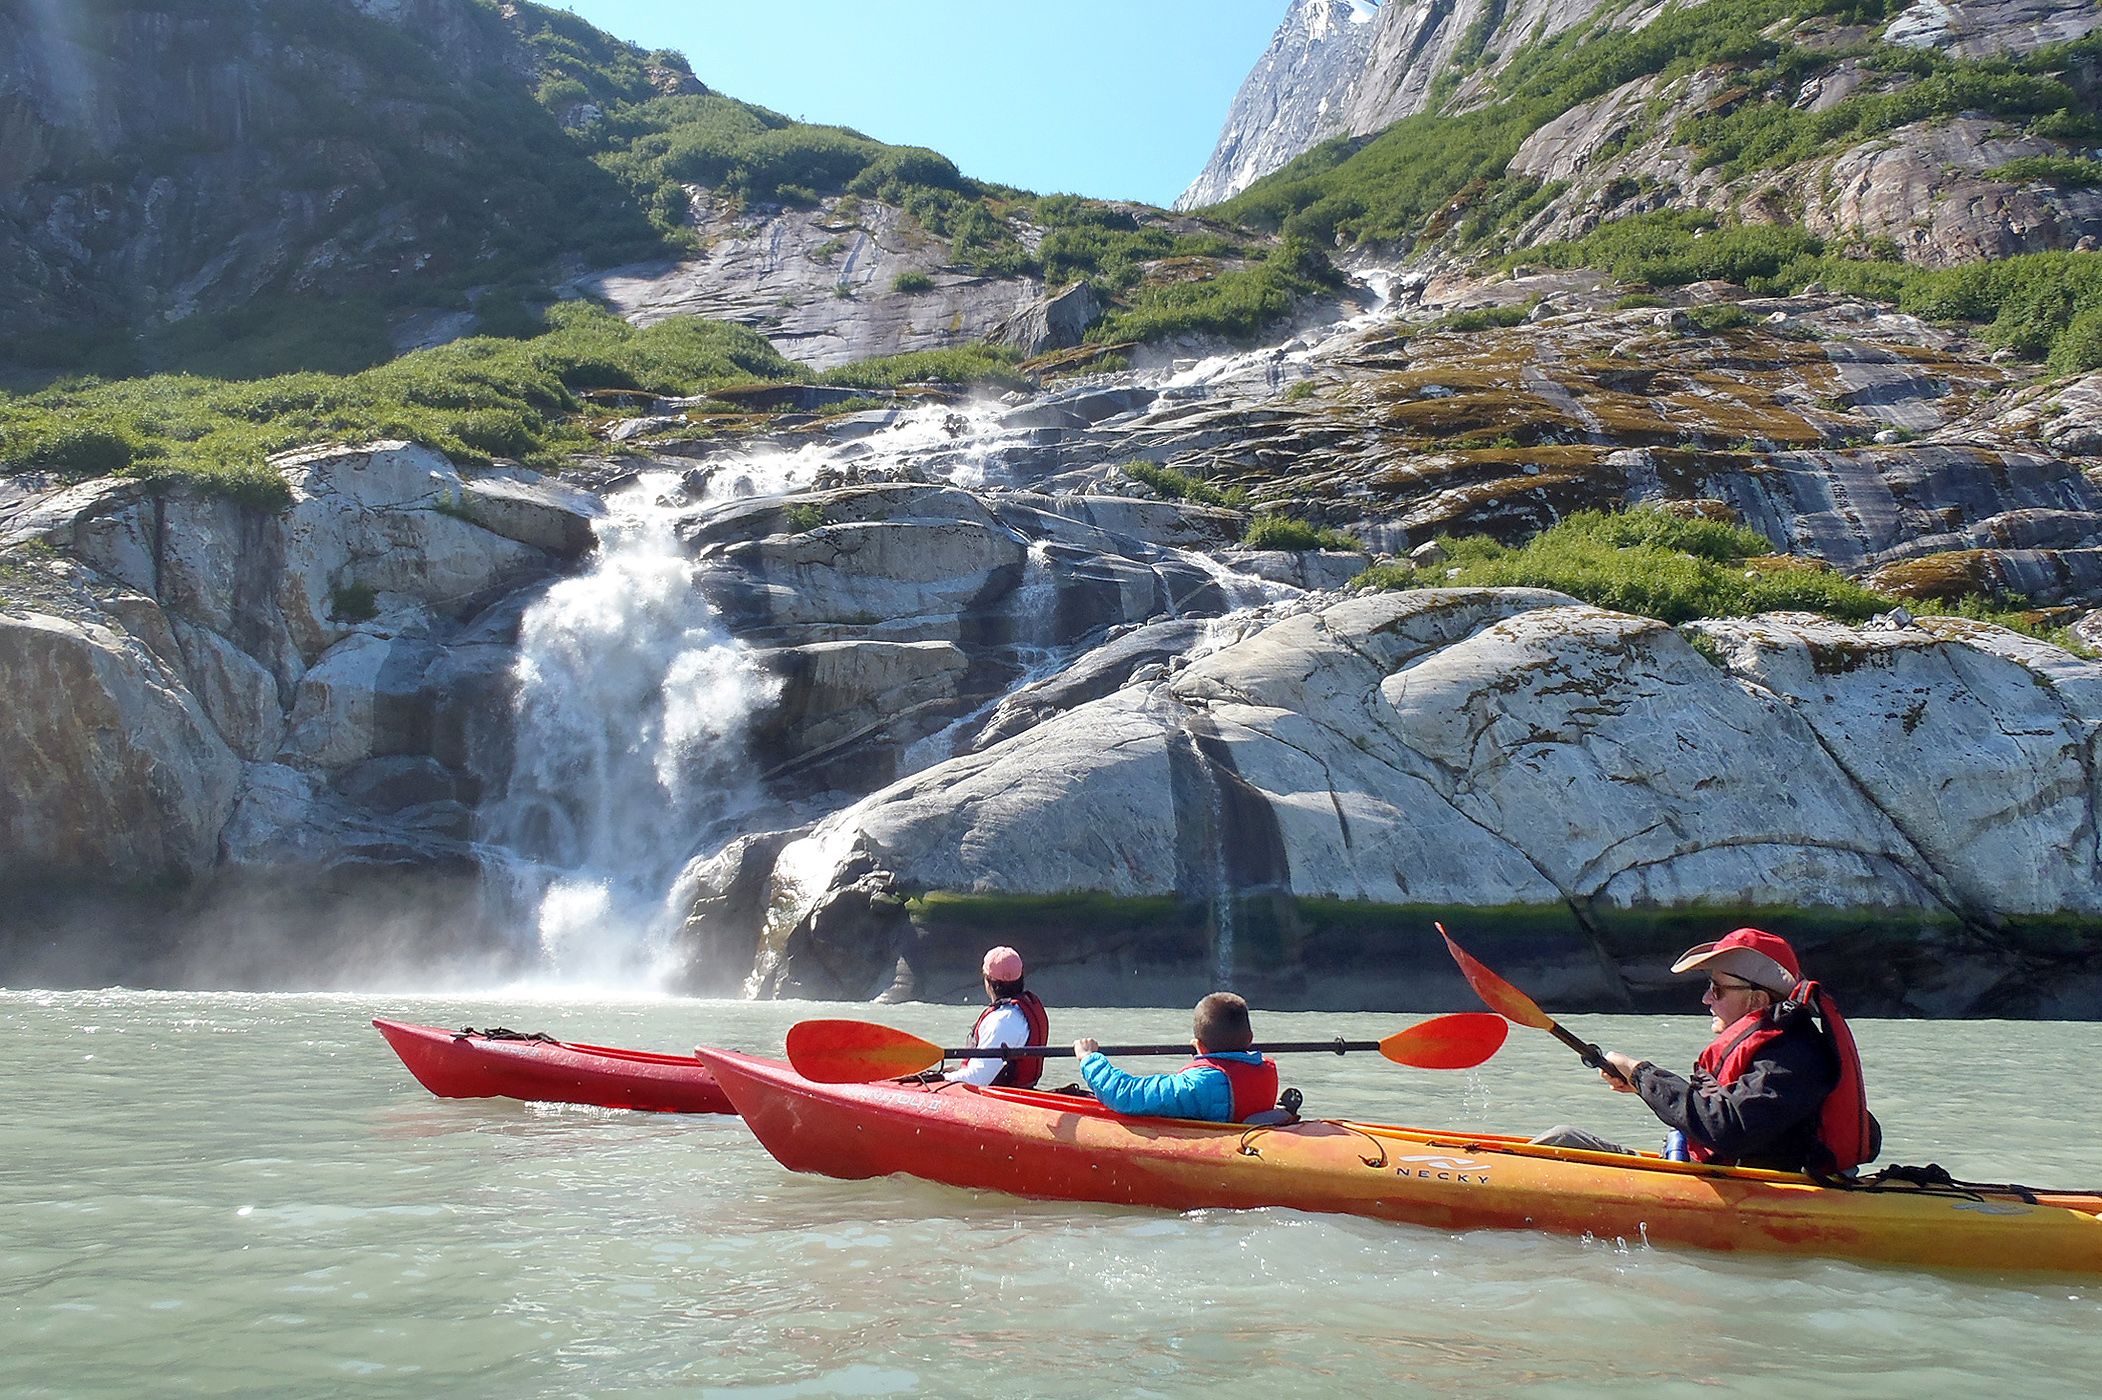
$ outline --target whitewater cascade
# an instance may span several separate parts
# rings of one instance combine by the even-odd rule
[[[499,795],[483,807],[480,830],[506,923],[529,931],[537,943],[539,975],[568,985],[653,986],[672,965],[671,935],[682,923],[678,879],[696,855],[716,850],[760,819],[766,803],[744,739],[755,716],[778,699],[780,686],[718,618],[679,539],[679,527],[730,501],[795,494],[843,471],[980,490],[1012,484],[1003,451],[1028,430],[1002,426],[1003,407],[981,402],[910,409],[855,442],[824,441],[722,456],[699,468],[645,472],[610,495],[589,571],[553,585],[523,613],[515,669],[514,760]],[[1251,378],[1278,386],[1309,373],[1311,353],[1331,337],[1353,333],[1382,314],[1387,298],[1377,294],[1372,308],[1276,347],[1220,355],[1125,376],[1170,398],[1208,398],[1217,383]],[[1209,626],[1194,655],[1211,650],[1251,616],[1295,603],[1300,590],[1236,571],[1201,550],[1165,549],[1214,581],[1232,613]],[[1042,546],[1031,543],[1025,579],[1014,598],[1020,671],[1006,695],[1053,675],[1074,659],[1070,648],[1027,641],[1030,625],[1054,596]],[[946,759],[1001,701],[999,696],[917,743],[907,759],[913,771]],[[771,924],[793,922],[816,892],[799,888],[792,871],[820,842],[794,842],[778,872]],[[1221,959],[1231,966],[1231,914],[1222,901]]]
[[[546,972],[563,979],[596,982],[632,978],[659,955],[665,892],[691,852],[752,803],[756,793],[743,742],[747,718],[778,689],[723,626],[694,583],[694,567],[680,550],[673,527],[684,504],[676,473],[652,473],[610,498],[591,569],[554,585],[524,613],[518,643],[514,762],[502,797],[487,808],[482,839],[505,852],[511,901],[537,934]]]

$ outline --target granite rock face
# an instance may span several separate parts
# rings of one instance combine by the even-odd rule
[[[8,583],[0,661],[37,704],[17,707],[1,748],[30,781],[10,786],[4,853],[11,872],[50,871],[110,882],[203,876],[224,865],[312,863],[318,868],[464,862],[465,796],[485,781],[470,731],[502,722],[488,707],[492,678],[471,663],[487,646],[471,625],[491,605],[556,573],[590,535],[599,499],[514,468],[465,474],[433,450],[396,442],[294,453],[275,459],[288,499],[275,510],[183,489],[159,494],[119,480],[31,493],[0,510]],[[373,763],[424,764],[423,776],[378,773]]]
[[[753,213],[726,207],[703,188],[689,190],[696,230],[707,248],[695,258],[594,272],[569,288],[604,303],[635,324],[646,325],[680,314],[751,324],[786,355],[821,369],[875,356],[946,347],[988,338],[1037,300],[1041,288],[1035,278],[984,278],[951,266],[948,243],[929,234],[895,207],[876,200],[830,200],[816,211],[789,208]],[[895,283],[909,272],[932,284],[921,291],[898,291]]]
[[[877,868],[896,890],[980,897],[1094,896],[1216,905],[1282,897],[1308,905],[1560,907],[1603,951],[1656,908],[1838,908],[1904,927],[1992,932],[2031,914],[2101,913],[2093,749],[2102,727],[2102,669],[1981,624],[1943,620],[1882,635],[1790,615],[1700,626],[1704,650],[1667,626],[1524,590],[1431,591],[1357,599],[1282,618],[1166,677],[1138,681],[897,783],[830,817],[778,858],[775,904],[807,915]],[[775,980],[809,991],[829,984],[791,965],[823,940],[784,914],[775,923]],[[1081,964],[1114,948],[1115,934],[1075,927],[1041,954]]]
[[[1173,205],[1183,211],[1218,203],[1327,138],[1344,131],[1344,117],[1362,76],[1379,12],[1373,5],[1345,0],[1294,0],[1271,42],[1243,82],[1229,110],[1217,146],[1203,169]]]
[[[43,578],[46,611],[0,613],[0,681],[11,698],[0,720],[0,746],[10,778],[0,789],[0,830],[9,882],[103,879],[111,872],[138,880],[177,879],[206,870],[216,861],[219,830],[231,812],[242,766],[183,681],[183,661],[165,617],[150,597],[97,586],[78,569],[58,569]]]
[[[1465,993],[1421,927],[1456,910],[1495,924],[1526,981],[1573,1007],[1658,1005],[1654,967],[1715,922],[1778,915],[1877,1010],[2086,1015],[2102,998],[2080,963],[2096,929],[2096,664],[1979,623],[1892,613],[1870,628],[1787,614],[1671,626],[1532,590],[1344,591],[1377,553],[1437,586],[1452,534],[1522,539],[1578,510],[1645,504],[1749,525],[1776,551],[1758,567],[1837,570],[1916,600],[2018,590],[2089,639],[2102,598],[2102,376],[2042,377],[1955,329],[1828,293],[1763,299],[1715,282],[1642,306],[1591,273],[1519,271],[1398,283],[1403,305],[1253,350],[1089,377],[1016,399],[776,417],[770,432],[600,463],[569,484],[389,442],[279,456],[284,501],[271,507],[129,481],[0,481],[0,673],[27,693],[0,742],[35,780],[8,793],[0,859],[52,887],[187,878],[179,912],[216,967],[253,965],[208,930],[307,929],[342,957],[373,929],[418,951],[467,929],[515,971],[535,920],[490,910],[531,843],[501,822],[520,783],[529,657],[558,670],[609,752],[644,728],[639,697],[677,694],[735,723],[691,732],[738,807],[651,814],[652,772],[546,764],[547,803],[517,828],[560,827],[573,790],[599,794],[623,837],[670,846],[647,891],[682,986],[715,994],[866,996],[964,992],[986,940],[1026,939],[1074,997],[1176,999],[1225,977],[1281,1005],[1461,1005]],[[1365,550],[1251,551],[1240,542],[1258,512],[1347,529]],[[1530,307],[1520,324],[1462,331],[1439,313],[1493,305]],[[355,917],[285,917],[287,888]]]

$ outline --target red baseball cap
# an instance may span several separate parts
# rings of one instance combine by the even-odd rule
[[[1801,975],[1798,957],[1785,939],[1760,929],[1746,927],[1735,930],[1720,939],[1689,948],[1672,964],[1671,971],[1682,974],[1698,970],[1714,969],[1726,972],[1781,997],[1792,992]]]
[[[986,953],[982,965],[983,977],[996,982],[1012,982],[1022,978],[1025,972],[1022,957],[1015,949],[1003,945],[993,948]]]

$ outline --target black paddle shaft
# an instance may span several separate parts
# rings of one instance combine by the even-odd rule
[[[1552,1024],[1549,1028],[1553,1035],[1576,1053],[1585,1064],[1623,1082],[1627,1082],[1626,1077],[1607,1060],[1598,1046],[1583,1040],[1558,1024]]]
[[[1003,1059],[1073,1057],[1073,1047],[1066,1045],[945,1049],[940,1052],[944,1058],[960,1059],[993,1058]],[[1250,1048],[1263,1053],[1331,1052],[1339,1055],[1353,1051],[1375,1051],[1381,1048],[1380,1041],[1349,1041],[1338,1038],[1330,1041],[1280,1043]],[[1100,1047],[1100,1053],[1132,1056],[1196,1054],[1189,1042],[1177,1044],[1133,1045],[1112,1045]]]

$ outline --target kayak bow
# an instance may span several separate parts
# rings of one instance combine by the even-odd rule
[[[694,1057],[555,1041],[497,1038],[375,1018],[372,1022],[420,1083],[437,1096],[451,1098],[499,1097],[664,1112],[733,1114],[735,1110],[709,1071]]]

